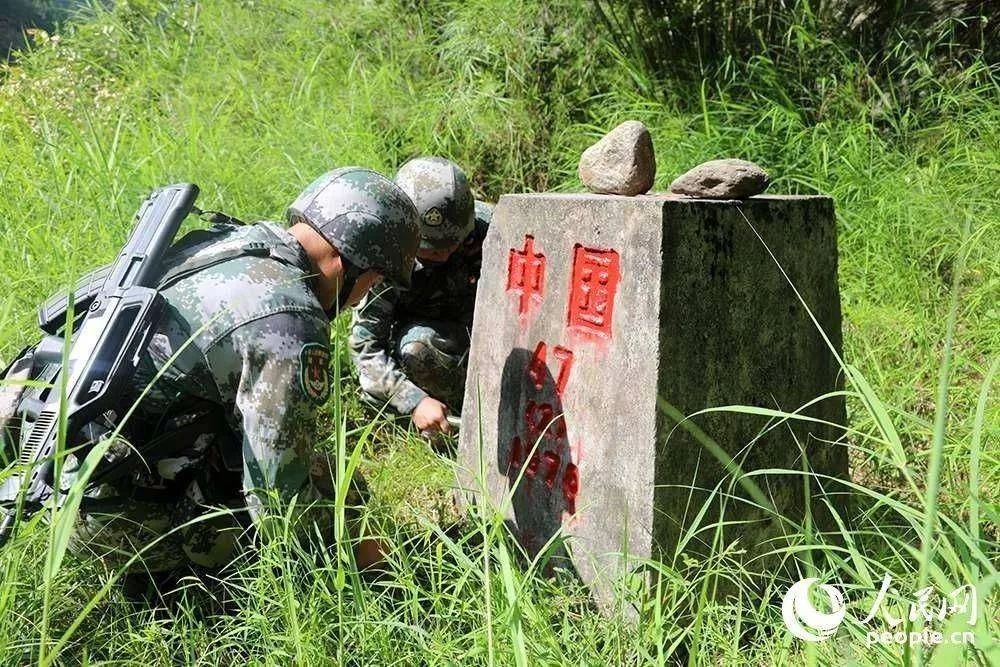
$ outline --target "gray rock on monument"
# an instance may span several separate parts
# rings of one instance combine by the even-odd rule
[[[656,171],[655,157],[650,133],[644,124],[638,121],[630,120],[619,125],[582,153],[578,168],[578,173],[585,186],[592,192],[602,194],[615,194],[631,196],[645,193],[652,187]]]
[[[736,159],[720,159],[702,163],[674,180],[669,187],[671,193],[706,199],[742,199],[763,193],[770,183],[770,177],[762,168],[752,162]]]
[[[786,470],[753,476],[767,501],[791,522],[804,522],[809,501],[816,530],[836,530],[826,502],[844,515],[847,451],[839,441],[846,416],[837,356],[842,342],[834,206],[828,197],[763,196],[743,201],[715,201],[668,195],[618,197],[584,194],[526,194],[501,196],[484,247],[458,453],[460,502],[477,497],[504,511],[528,553],[535,556],[552,540],[602,604],[610,602],[615,581],[642,566],[636,559],[653,558],[670,563],[682,553],[703,556],[712,550],[716,522],[728,522],[720,537],[731,558],[745,557],[747,572],[777,567],[773,554],[795,539],[795,531],[759,509],[704,440],[706,434],[745,471]],[[683,419],[701,410],[730,404],[802,412],[817,421],[795,420],[779,424],[763,415],[719,411]],[[783,273],[784,269],[830,340],[829,347]]]

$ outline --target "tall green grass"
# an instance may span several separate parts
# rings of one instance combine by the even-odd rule
[[[888,572],[900,603],[924,581],[945,592],[966,581],[980,585],[982,620],[976,627],[979,655],[934,651],[936,665],[1000,661],[997,651],[998,406],[995,383],[1000,333],[1000,222],[995,200],[1000,187],[1000,109],[995,64],[974,58],[941,71],[934,48],[893,42],[890,70],[873,72],[872,63],[798,25],[789,35],[813,44],[822,66],[764,56],[722,63],[711,78],[661,76],[594,28],[601,24],[590,3],[493,0],[357,3],[129,0],[38,42],[0,75],[0,272],[6,288],[0,306],[0,361],[33,338],[33,306],[49,292],[115,255],[140,196],[166,181],[195,181],[203,190],[201,205],[248,218],[278,218],[305,182],[334,165],[361,163],[387,172],[412,155],[437,152],[461,162],[484,197],[528,189],[577,190],[576,161],[580,151],[612,125],[634,116],[651,127],[657,151],[657,189],[697,162],[726,155],[754,159],[772,172],[774,192],[831,194],[837,202],[850,416],[846,438],[860,511],[831,536],[789,523],[792,544],[774,543],[771,554],[812,575],[843,584],[854,607],[866,608]],[[785,632],[776,604],[790,582],[777,569],[761,579],[727,544],[701,561],[679,551],[670,563],[651,563],[652,589],[625,582],[610,617],[598,613],[584,591],[570,581],[543,578],[509,538],[497,508],[486,507],[458,527],[447,494],[450,466],[402,425],[366,411],[354,398],[354,382],[343,376],[319,442],[337,451],[342,483],[354,465],[364,470],[375,494],[367,516],[393,543],[388,576],[364,581],[353,569],[345,542],[317,567],[290,537],[275,537],[222,581],[190,581],[170,614],[134,608],[120,597],[114,568],[70,557],[52,562],[48,526],[31,522],[0,556],[0,662],[293,663],[674,664],[887,664],[915,658],[898,647],[866,647],[860,625],[846,622],[835,640],[805,648]],[[716,491],[729,494],[779,471],[734,472]],[[714,518],[692,524],[686,539],[717,533]],[[721,601],[708,594],[722,579],[733,583],[733,597]],[[640,623],[626,621],[624,609],[638,608]]]

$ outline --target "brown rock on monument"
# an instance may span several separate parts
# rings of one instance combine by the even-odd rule
[[[688,171],[673,181],[670,186],[670,192],[687,196],[708,199],[742,199],[763,193],[770,183],[770,177],[762,168],[752,162],[736,159],[722,159],[705,162]]]
[[[579,162],[578,173],[585,186],[592,192],[600,194],[615,194],[633,196],[647,192],[653,185],[656,169],[655,158],[650,133],[642,122],[631,120],[619,125],[597,142],[584,151]]]

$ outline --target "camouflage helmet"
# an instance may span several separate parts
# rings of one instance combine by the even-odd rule
[[[409,197],[390,180],[374,171],[359,167],[345,167],[325,173],[308,186],[290,206],[286,214],[289,224],[304,223],[314,228],[351,263],[360,269],[375,270],[399,286],[409,287],[419,238],[419,225],[417,213]]]
[[[465,174],[455,163],[440,157],[423,157],[410,160],[401,167],[394,178],[395,183],[411,198],[420,217],[421,233],[420,249],[434,249],[449,248],[463,241],[474,228],[474,200]]]

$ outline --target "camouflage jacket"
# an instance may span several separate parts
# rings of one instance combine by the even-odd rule
[[[166,259],[167,270],[202,266],[161,289],[168,305],[133,383],[134,396],[126,397],[128,405],[152,382],[128,428],[131,437],[155,437],[168,416],[180,414],[191,404],[207,405],[220,411],[232,433],[242,440],[243,491],[252,502],[259,490],[274,490],[284,498],[307,495],[310,459],[316,439],[317,406],[327,398],[330,324],[312,289],[312,267],[302,247],[284,228],[271,222],[239,227],[225,227],[191,233],[177,243]],[[199,465],[199,452],[191,450],[167,460],[148,461],[161,478],[170,479],[185,465]],[[206,259],[252,245],[257,251],[205,267]]]
[[[471,330],[477,288],[482,260],[482,247],[492,215],[492,206],[477,200],[475,207],[475,228],[445,264],[424,266],[418,261],[412,277],[412,287],[405,291],[389,283],[373,288],[355,309],[349,341],[351,355],[363,391],[378,400],[385,401],[400,414],[410,414],[428,393],[407,378],[394,356],[394,344],[398,325],[416,321],[439,320],[458,322]]]

